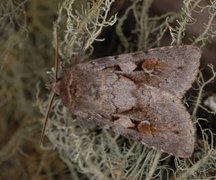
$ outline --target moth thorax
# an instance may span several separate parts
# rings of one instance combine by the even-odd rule
[[[60,81],[58,81],[53,83],[52,82],[51,87],[52,91],[57,95],[60,95]]]

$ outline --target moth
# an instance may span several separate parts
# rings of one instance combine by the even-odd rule
[[[195,141],[195,131],[189,113],[181,100],[186,90],[190,88],[198,72],[199,65],[199,61],[201,54],[199,48],[189,45],[172,46],[150,49],[147,51],[141,51],[113,56],[104,57],[86,62],[68,65],[63,68],[62,77],[59,79],[56,74],[55,82],[51,84],[53,93],[52,102],[55,95],[60,96],[63,105],[67,107],[76,118],[81,126],[86,127],[98,126],[102,128],[108,129],[125,137],[139,141],[143,144],[163,151],[176,156],[186,158],[190,157],[193,153]],[[45,122],[43,133],[44,134],[46,124]],[[49,115],[50,107],[48,113]]]

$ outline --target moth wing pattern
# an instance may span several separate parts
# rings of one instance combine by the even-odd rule
[[[130,139],[138,140],[143,144],[163,151],[177,156],[186,158],[191,156],[193,152],[195,140],[194,137],[194,129],[192,123],[190,119],[190,115],[180,100],[176,97],[171,94],[153,87],[147,86],[139,92],[142,94],[140,98],[139,105],[133,109],[133,110],[115,114],[112,119],[106,118],[103,114],[97,113],[93,113],[89,112],[84,115],[83,111],[79,113],[79,117],[83,120],[77,122],[83,123],[82,126],[87,127],[92,127],[96,125],[103,128],[112,130],[114,132]],[[129,119],[130,123],[124,124],[118,122],[121,117]]]
[[[200,52],[198,48],[187,45],[186,46],[157,48],[152,49],[147,52],[142,51],[126,54],[101,58],[88,62],[80,63],[63,69],[63,77],[58,85],[60,96],[64,105],[69,108],[83,126],[88,128],[97,125],[104,128],[109,129],[126,137],[140,141],[148,146],[157,148],[180,157],[190,157],[193,152],[195,139],[193,125],[189,114],[180,99],[184,93],[191,85],[198,71]]]
[[[185,45],[181,46],[166,46],[161,48],[157,48],[151,49],[147,51],[142,51],[114,56],[110,56],[96,59],[90,62],[92,63],[85,64],[89,67],[100,70],[112,67],[117,67],[125,63],[129,63],[133,62],[139,69],[140,63],[144,63],[147,67],[145,75],[140,76],[140,73],[136,76],[130,77],[139,81],[139,79],[146,79],[145,83],[151,86],[157,87],[169,92],[181,98],[184,94],[186,90],[187,90],[191,87],[191,83],[194,81],[197,74],[200,63],[200,58],[201,54],[200,49],[196,47],[191,45]],[[127,72],[124,73],[127,74]]]

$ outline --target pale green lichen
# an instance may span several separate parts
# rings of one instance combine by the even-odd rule
[[[149,11],[149,7],[150,8],[153,1],[151,0],[144,1],[140,0],[135,0],[127,9],[122,17],[118,18],[118,24],[117,22],[116,32],[121,42],[120,47],[120,52],[130,52],[136,50],[151,48],[149,47],[156,42],[161,43],[157,40],[160,39],[162,35],[163,37],[164,32],[167,28],[167,23],[172,22],[174,18],[175,19],[177,15],[175,13],[171,12],[164,14],[165,15],[151,17],[148,15]],[[123,29],[124,24],[127,20],[128,16],[132,11],[135,21],[135,26],[133,30],[132,28],[132,31],[136,38],[128,37],[123,33]],[[154,35],[156,38],[152,40],[151,38],[150,40],[150,36]],[[162,23],[158,22],[162,21]]]
[[[176,21],[177,25],[173,28],[174,27],[169,26],[170,34],[172,38],[172,40],[171,44],[174,45],[181,45],[182,43],[182,41],[185,36],[185,32],[188,25],[193,25],[193,24],[196,20],[194,19],[192,15],[199,6],[199,3],[203,0],[184,0],[183,2],[183,6],[180,13],[180,18],[176,19]]]
[[[62,48],[61,54],[62,58],[66,59],[70,58],[75,54],[76,54],[82,50],[84,51],[89,50],[92,46],[93,41],[100,41],[104,39],[98,39],[98,37],[104,27],[111,26],[115,23],[117,19],[116,14],[114,16],[108,17],[108,14],[112,4],[113,4],[114,0],[109,0],[87,1],[82,3],[78,9],[74,9],[75,3],[81,3],[73,0],[67,0],[62,3],[59,9],[59,14],[57,22],[63,29],[63,35],[64,37],[61,46],[61,50]],[[62,21],[66,22],[62,25]]]
[[[208,18],[207,24],[204,24],[204,31],[197,37],[193,38],[192,43],[194,45],[198,45],[199,43],[201,48],[202,47],[209,41],[212,41],[216,36],[216,25],[214,21],[215,21],[216,17],[216,1],[212,0],[211,0],[209,5],[208,6],[200,7],[201,10],[207,9],[207,12],[208,10],[210,16]]]

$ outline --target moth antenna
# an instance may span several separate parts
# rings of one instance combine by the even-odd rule
[[[45,121],[43,125],[43,127],[40,139],[40,147],[42,145],[44,138],[46,128],[48,120],[49,114],[51,110],[52,106],[55,96],[55,94],[53,93],[50,100],[47,112],[46,111]]]
[[[55,54],[55,58],[54,75],[54,82],[56,83],[58,79],[58,74],[59,58],[59,43],[58,38],[57,23],[54,23],[54,29],[55,43],[56,49]],[[40,139],[40,147],[43,143],[44,137],[45,136],[45,132],[48,120],[48,119],[52,106],[54,100],[56,95],[57,94],[53,93],[49,102],[48,110],[47,110],[44,123],[43,126],[43,127]]]
[[[54,70],[55,74],[55,82],[57,82],[58,78],[58,73],[59,59],[59,45],[58,34],[57,23],[54,23],[54,27],[55,39],[56,48],[55,55],[55,72]]]

